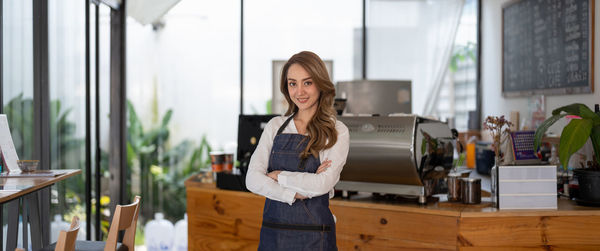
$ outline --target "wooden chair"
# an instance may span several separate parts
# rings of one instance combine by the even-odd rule
[[[113,251],[117,249],[117,243],[118,233],[123,230],[125,230],[125,233],[123,237],[123,241],[121,246],[126,246],[127,250],[134,251],[135,243],[135,235],[141,197],[140,196],[136,196],[133,203],[128,205],[123,206],[117,205],[110,228],[107,239],[106,244],[104,248],[105,251]]]
[[[108,251],[123,250],[134,251],[135,245],[135,235],[141,197],[140,196],[136,196],[133,203],[128,205],[117,205],[113,217],[110,227],[107,240],[106,242],[100,241],[76,241],[75,244],[74,250],[101,250]],[[119,232],[124,230],[125,231],[122,243],[117,243]],[[50,250],[55,245],[58,249],[58,243],[41,250]],[[60,243],[60,236],[59,241]]]
[[[72,219],[70,227],[67,231],[61,230],[57,241],[53,250],[55,251],[75,251],[75,245],[78,233],[80,226],[80,219],[75,215]],[[16,248],[15,251],[26,251],[20,248]],[[52,250],[52,249],[45,248],[41,250]]]
[[[68,231],[61,231],[58,238],[56,246],[54,250],[57,251],[74,251],[75,249],[75,244],[80,226],[79,218],[75,215],[72,219],[70,227]]]

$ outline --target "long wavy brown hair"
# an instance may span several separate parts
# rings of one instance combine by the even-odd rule
[[[317,111],[310,120],[307,125],[308,138],[308,144],[299,157],[305,158],[311,155],[318,158],[319,151],[330,148],[337,142],[337,131],[335,127],[335,112],[333,105],[335,94],[335,87],[331,81],[325,65],[319,56],[312,52],[306,51],[302,51],[292,56],[283,67],[281,76],[280,89],[281,93],[285,96],[288,104],[288,109],[285,114],[286,116],[297,112],[298,108],[289,96],[287,76],[289,68],[292,64],[297,64],[303,67],[310,75],[320,94],[318,101]]]

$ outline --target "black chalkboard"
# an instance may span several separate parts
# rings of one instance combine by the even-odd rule
[[[589,93],[593,92],[593,42],[594,0],[519,0],[510,2],[503,6],[502,12],[503,16],[502,87],[504,96],[524,96],[534,94],[556,94]]]

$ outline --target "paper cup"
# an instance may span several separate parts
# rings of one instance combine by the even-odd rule
[[[225,154],[222,152],[210,152],[209,154],[211,159],[212,171],[214,172],[218,172],[223,171],[225,159]]]
[[[233,161],[234,155],[233,153],[227,153],[225,154],[224,155],[224,163],[223,170],[227,172],[231,172],[233,170],[233,166],[234,160]]]

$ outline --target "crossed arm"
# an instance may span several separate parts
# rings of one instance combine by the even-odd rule
[[[338,140],[332,148],[323,151],[321,158],[327,160],[322,162],[316,173],[293,172],[287,171],[275,171],[267,173],[268,161],[274,136],[271,121],[266,127],[261,137],[258,145],[251,159],[249,168],[246,179],[247,188],[252,192],[266,197],[270,199],[287,203],[291,205],[296,199],[301,199],[310,198],[328,193],[339,180],[340,175],[342,168],[345,163],[349,147],[349,131],[344,125],[336,127],[338,131]]]
[[[315,174],[319,174],[322,173],[328,169],[331,165],[332,161],[331,160],[327,160],[323,162],[322,162],[320,166],[318,168]],[[267,176],[277,182],[278,182],[278,175],[283,171],[279,170],[277,170],[268,173]],[[305,199],[309,198],[309,197],[299,193],[300,192],[296,192],[294,199]],[[293,173],[295,172],[290,172]]]

